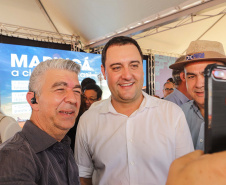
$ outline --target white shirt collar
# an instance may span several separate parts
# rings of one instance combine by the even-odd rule
[[[158,99],[149,95],[146,93],[142,91],[142,93],[144,97],[140,106],[140,107],[136,110],[140,112],[141,111],[145,108],[152,108],[158,106]],[[103,105],[100,109],[100,113],[107,113],[112,112],[110,113],[118,114],[118,113],[113,106],[111,102],[111,96],[107,99],[103,101],[105,101]]]

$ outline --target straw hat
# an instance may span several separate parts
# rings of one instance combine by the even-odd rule
[[[201,61],[219,61],[224,63],[225,65],[226,63],[226,58],[223,46],[220,42],[212,41],[200,40],[196,40],[198,41],[192,41],[186,51],[186,56],[185,60],[180,61],[173,64],[169,66],[169,68],[174,69],[183,69],[186,64]]]

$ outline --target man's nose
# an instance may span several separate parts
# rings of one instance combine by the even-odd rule
[[[86,104],[90,104],[91,103],[89,99],[87,97],[85,100]]]
[[[200,88],[204,87],[204,75],[199,75],[197,76],[196,87]]]
[[[130,69],[126,67],[126,68],[123,69],[122,74],[122,78],[127,79],[127,80],[131,79],[132,75],[132,73]]]
[[[80,96],[76,96],[75,92],[72,90],[68,90],[65,98],[65,102],[67,102],[73,104],[77,102]]]

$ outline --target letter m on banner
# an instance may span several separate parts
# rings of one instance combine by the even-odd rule
[[[11,54],[11,67],[22,67],[23,64],[23,67],[27,68],[27,55],[21,55],[21,57],[19,61],[17,54]]]

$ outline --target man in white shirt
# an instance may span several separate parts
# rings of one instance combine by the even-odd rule
[[[189,152],[193,151],[193,147],[191,137],[184,114],[180,108],[171,102],[152,97],[142,91],[144,72],[143,74],[142,55],[140,47],[134,39],[128,37],[120,36],[112,39],[106,44],[102,52],[102,72],[108,83],[109,88],[111,92],[109,99],[94,103],[89,110],[84,113],[80,119],[77,130],[75,146],[75,158],[79,168],[81,184],[106,185],[155,184],[162,185],[166,183],[167,176],[170,165],[173,160]]]

